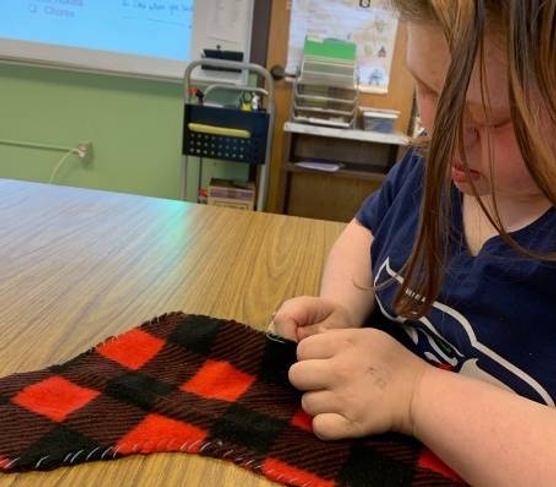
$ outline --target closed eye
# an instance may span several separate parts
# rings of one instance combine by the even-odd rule
[[[492,130],[500,130],[508,127],[511,125],[512,121],[511,119],[507,119],[503,121],[498,123],[490,124],[486,124],[486,127]]]

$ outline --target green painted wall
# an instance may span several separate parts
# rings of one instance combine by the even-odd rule
[[[0,64],[0,139],[60,146],[72,146],[81,141],[93,142],[93,160],[85,165],[75,156],[70,156],[58,173],[55,183],[176,199],[180,197],[181,154],[183,103],[182,85],[178,83],[67,71],[30,66]],[[0,177],[46,182],[59,161],[64,156],[64,152],[0,144]],[[204,181],[212,177],[247,178],[246,166],[207,160],[203,165]],[[198,173],[197,160],[191,160],[188,178],[188,199],[195,200]]]

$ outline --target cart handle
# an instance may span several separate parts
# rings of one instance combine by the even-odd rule
[[[274,100],[274,80],[268,71],[261,66],[253,63],[249,63],[218,59],[203,58],[205,59],[190,62],[187,66],[184,73],[184,88],[186,100],[189,96],[189,81],[193,70],[201,65],[216,68],[233,69],[253,72],[263,78],[266,82],[269,100]]]

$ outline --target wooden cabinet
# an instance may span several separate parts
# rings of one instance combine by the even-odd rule
[[[406,133],[409,129],[413,103],[414,83],[411,75],[406,67],[406,52],[407,30],[404,22],[400,22],[395,47],[390,75],[390,82],[388,93],[382,94],[360,93],[359,105],[398,110],[400,115],[395,126],[395,130]],[[269,195],[269,211],[276,212],[283,211],[280,202],[281,195],[283,191],[283,161],[288,157],[284,151],[288,149],[288,144],[283,142],[288,134],[282,129],[291,116],[292,83],[284,81],[276,83],[276,111],[275,126],[272,147],[272,156]],[[268,40],[268,54],[266,66],[269,71],[275,65],[287,66],[291,0],[272,0],[272,5],[270,27],[270,34]],[[304,174],[296,173],[292,179],[295,184],[303,178],[303,185],[322,179],[329,181],[330,177],[326,176],[310,178]],[[350,184],[371,184],[360,180],[350,179]],[[335,182],[337,187],[343,184],[343,178],[338,177]],[[297,198],[297,191],[293,190],[291,195],[295,202]],[[360,194],[367,194],[371,190],[365,189]],[[328,182],[324,186],[331,186]],[[292,206],[290,210],[295,211]]]
[[[367,195],[374,191],[380,186],[392,164],[397,160],[399,149],[407,144],[407,137],[400,134],[385,134],[361,130],[342,129],[298,123],[286,122],[284,126],[284,159],[282,163],[279,191],[279,206],[282,213],[306,217],[340,221],[349,221],[354,215]],[[343,167],[335,172],[327,172],[302,168],[295,164],[302,161],[326,161],[343,163]]]

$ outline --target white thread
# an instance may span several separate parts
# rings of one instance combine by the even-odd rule
[[[211,443],[209,442],[205,442],[207,443],[203,444],[199,450],[199,452],[203,452],[207,447],[211,446]]]
[[[74,463],[79,455],[84,451],[83,449],[74,454],[70,461],[70,463]]]
[[[79,455],[84,452],[83,448],[73,455],[74,456],[70,459],[70,463],[74,463]]]
[[[16,458],[7,463],[3,468],[7,470],[11,468],[21,457],[16,457]]]
[[[184,444],[184,450],[192,450],[201,442],[198,440],[196,440],[192,442],[190,441],[185,441]]]
[[[283,344],[287,342],[281,337],[269,331],[266,331],[265,334],[267,339],[268,339],[275,342]]]
[[[112,446],[110,446],[102,453],[101,458],[102,459],[104,459],[105,455],[112,449]]]
[[[50,457],[50,455],[47,455],[43,457],[36,463],[35,468],[36,469],[38,469],[43,461]]]
[[[90,458],[96,451],[100,449],[100,447],[97,447],[94,449],[86,456],[85,461],[88,461]]]
[[[68,453],[65,457],[63,461],[63,463],[67,463],[68,462],[70,457],[72,456],[72,452]]]

